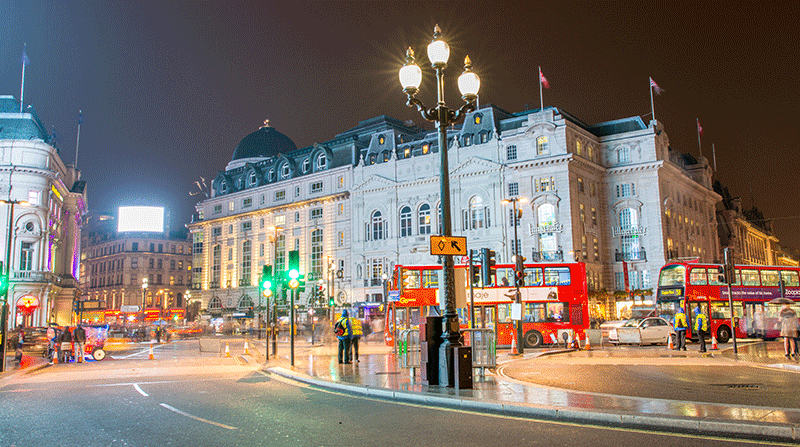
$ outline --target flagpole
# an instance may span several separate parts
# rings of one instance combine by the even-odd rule
[[[19,113],[23,113],[24,93],[24,88],[25,68],[26,64],[24,59],[25,59],[26,54],[25,47],[26,49],[26,44],[25,42],[23,51],[22,70],[21,90],[20,97],[20,109]]]
[[[654,112],[654,106],[653,91],[653,87],[651,83],[652,79],[650,77],[649,82],[649,88],[651,103],[651,111],[652,121],[656,121],[655,115]]]
[[[697,130],[699,151],[700,158],[702,158],[702,152],[701,139],[700,132],[699,119],[696,119],[696,124]]]
[[[79,146],[80,138],[80,132],[82,121],[82,112],[83,111],[79,110],[79,117],[77,131],[76,149],[74,167],[77,171],[78,155]]]
[[[712,142],[712,153],[714,172],[718,171],[717,170],[716,164],[715,149],[714,145]]]
[[[540,100],[540,111],[544,110],[543,109],[543,99],[542,80],[541,68],[539,65],[538,70],[539,68],[538,76],[539,80]]]

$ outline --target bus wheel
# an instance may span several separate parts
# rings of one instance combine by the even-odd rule
[[[720,343],[726,343],[731,337],[731,331],[728,327],[723,325],[718,328],[717,335],[717,341]]]
[[[102,361],[106,356],[104,349],[97,347],[99,348],[94,348],[92,352],[92,357],[97,361]]]
[[[542,334],[535,330],[527,332],[524,336],[525,347],[530,348],[541,347],[543,340]]]

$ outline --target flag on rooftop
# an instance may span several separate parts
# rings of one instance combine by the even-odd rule
[[[541,84],[546,88],[549,88],[549,83],[548,81],[543,74],[541,70],[541,68],[539,68],[539,75]]]
[[[703,131],[702,127],[699,122],[699,119],[696,118],[697,126],[697,130],[699,135],[702,136]]]
[[[660,95],[660,93],[664,91],[663,89],[658,86],[651,76],[649,79],[650,83],[650,86],[655,89],[656,93]]]
[[[26,52],[26,48],[24,47],[21,58],[21,63],[24,65],[22,66],[27,65],[31,62]]]

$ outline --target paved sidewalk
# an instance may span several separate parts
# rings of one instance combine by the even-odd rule
[[[481,412],[498,413],[542,419],[585,422],[592,424],[639,428],[653,428],[664,431],[790,441],[800,441],[800,409],[775,408],[644,398],[573,391],[537,385],[500,374],[488,374],[483,380],[475,376],[474,389],[460,390],[443,387],[422,385],[418,377],[412,378],[410,370],[399,368],[397,358],[388,348],[375,344],[361,345],[361,362],[350,365],[338,365],[334,346],[300,347],[296,352],[294,368],[289,365],[285,350],[265,364],[264,368],[272,373],[320,387],[378,398],[414,402]],[[536,350],[516,358],[502,352],[498,357],[499,371],[503,365],[533,363],[538,357],[566,351],[552,350],[548,351]],[[695,353],[680,357],[681,364],[690,356],[699,363],[711,361],[753,363],[747,360],[748,351],[740,351],[740,360],[731,360],[718,354],[712,358]],[[659,357],[660,351],[650,351],[649,358],[646,354],[629,361],[649,364],[657,356],[660,363],[669,364],[669,359]],[[593,358],[602,360],[605,352],[615,352],[611,349],[590,351]],[[773,355],[765,358],[779,359]]]

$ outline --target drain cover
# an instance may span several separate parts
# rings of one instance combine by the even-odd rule
[[[394,371],[384,372],[378,371],[380,372],[375,372],[376,375],[385,374],[400,374],[400,372],[398,371]]]
[[[757,384],[712,384],[712,386],[725,387],[733,389],[764,389],[763,385]]]

